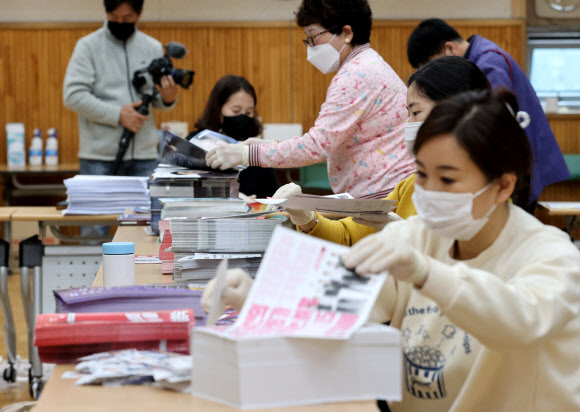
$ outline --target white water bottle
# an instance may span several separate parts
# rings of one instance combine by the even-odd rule
[[[47,134],[48,132],[48,137],[46,142],[45,155],[45,164],[49,166],[54,166],[58,165],[58,149],[57,130],[54,128],[49,128]]]
[[[135,244],[132,242],[110,242],[102,244],[103,256],[103,284],[105,287],[126,286],[135,285]]]
[[[41,135],[41,129],[35,127],[33,137],[30,144],[29,151],[29,164],[32,166],[38,166],[42,165],[43,161],[43,141]]]

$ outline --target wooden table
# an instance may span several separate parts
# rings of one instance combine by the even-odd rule
[[[19,207],[0,207],[0,221],[4,226],[4,230],[3,239],[10,243],[11,239],[11,228],[10,224],[11,218],[14,213]]]
[[[580,214],[580,202],[556,202],[542,201],[538,203],[539,213],[543,213],[549,216],[562,216],[565,218],[566,226],[566,232],[572,237],[575,226],[578,222],[577,219]]]
[[[105,225],[114,226],[118,225],[117,219],[120,215],[63,215],[61,210],[57,210],[56,207],[50,206],[44,207],[18,207],[16,211],[11,215],[11,220],[15,221],[32,222],[37,221],[39,224],[39,234],[42,240],[46,232],[46,227],[50,227],[55,236],[63,241],[70,242],[77,242],[81,239],[64,234],[57,228],[61,226],[78,226]]]
[[[32,166],[28,165],[20,168],[9,167],[6,165],[0,165],[0,175],[5,176],[5,182],[4,199],[6,204],[10,205],[14,197],[21,196],[64,196],[65,192],[65,187],[62,181],[58,183],[40,183],[36,182],[32,184],[26,183],[22,183],[19,178],[32,176],[36,177],[56,176],[64,178],[71,177],[79,173],[79,163],[62,163],[55,166],[42,165],[40,166]]]
[[[207,411],[212,412],[231,412],[237,409],[189,395],[146,386],[103,387],[97,386],[74,386],[75,379],[62,379],[63,372],[73,370],[73,365],[56,365],[42,392],[33,412],[103,412],[125,412],[129,411],[150,412],[158,412],[165,409],[175,412]],[[267,409],[271,411],[304,412],[353,412],[378,411],[374,401],[360,401],[287,408]],[[159,247],[157,236],[143,237],[143,227],[119,227],[113,241],[135,241],[136,254],[158,254]],[[136,284],[159,283],[172,283],[171,276],[161,275],[161,264],[137,264],[136,269]],[[102,285],[102,265],[93,285],[94,286]]]

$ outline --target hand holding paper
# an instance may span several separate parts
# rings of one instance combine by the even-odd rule
[[[206,165],[216,169],[225,170],[240,165],[249,165],[249,146],[237,144],[225,144],[214,148],[213,148],[206,153]]]
[[[387,215],[373,215],[369,214],[364,217],[357,217],[353,218],[353,222],[360,224],[372,227],[379,232],[389,223],[400,220],[404,220],[400,216],[390,211]]]
[[[218,273],[220,272],[219,267],[216,276],[212,280],[208,282],[201,299],[201,304],[206,312],[210,312],[214,296],[220,296],[219,301],[223,308],[230,305],[237,311],[240,311],[251,288],[253,281],[249,276],[246,271],[238,268],[234,269],[226,270],[225,277],[225,283],[221,289],[217,283],[220,283]]]
[[[293,224],[298,226],[305,225],[315,219],[315,213],[311,211],[300,210],[296,209],[291,209],[285,208],[286,212],[290,215],[291,220]],[[287,199],[294,196],[302,194],[302,190],[300,186],[294,183],[288,183],[277,190],[273,196],[274,199]],[[275,205],[269,205],[266,207],[266,211],[273,211],[278,209],[279,207]]]
[[[360,275],[380,273],[386,271],[397,280],[411,283],[421,288],[428,274],[429,268],[429,262],[427,258],[403,239],[396,239],[385,236],[388,232],[388,227],[386,230],[369,236],[355,244],[343,258],[343,262],[347,268],[354,269],[356,273]]]

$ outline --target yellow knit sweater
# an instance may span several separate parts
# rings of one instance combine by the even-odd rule
[[[340,244],[350,246],[354,244],[364,237],[376,232],[375,228],[353,222],[351,217],[338,220],[338,221],[327,219],[316,212],[318,222],[308,234],[317,237]],[[414,206],[411,199],[414,189],[415,173],[397,184],[393,191],[385,198],[388,200],[394,200],[398,201],[394,212],[405,219],[416,214]]]

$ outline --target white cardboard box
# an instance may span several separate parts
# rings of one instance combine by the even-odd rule
[[[399,331],[386,325],[370,324],[361,328],[348,340],[288,338],[280,337],[241,339],[236,340],[214,329],[202,327],[194,329],[192,342],[193,348],[193,391],[194,395],[241,409],[269,408],[332,402],[377,399],[400,401],[402,396],[402,357]]]

